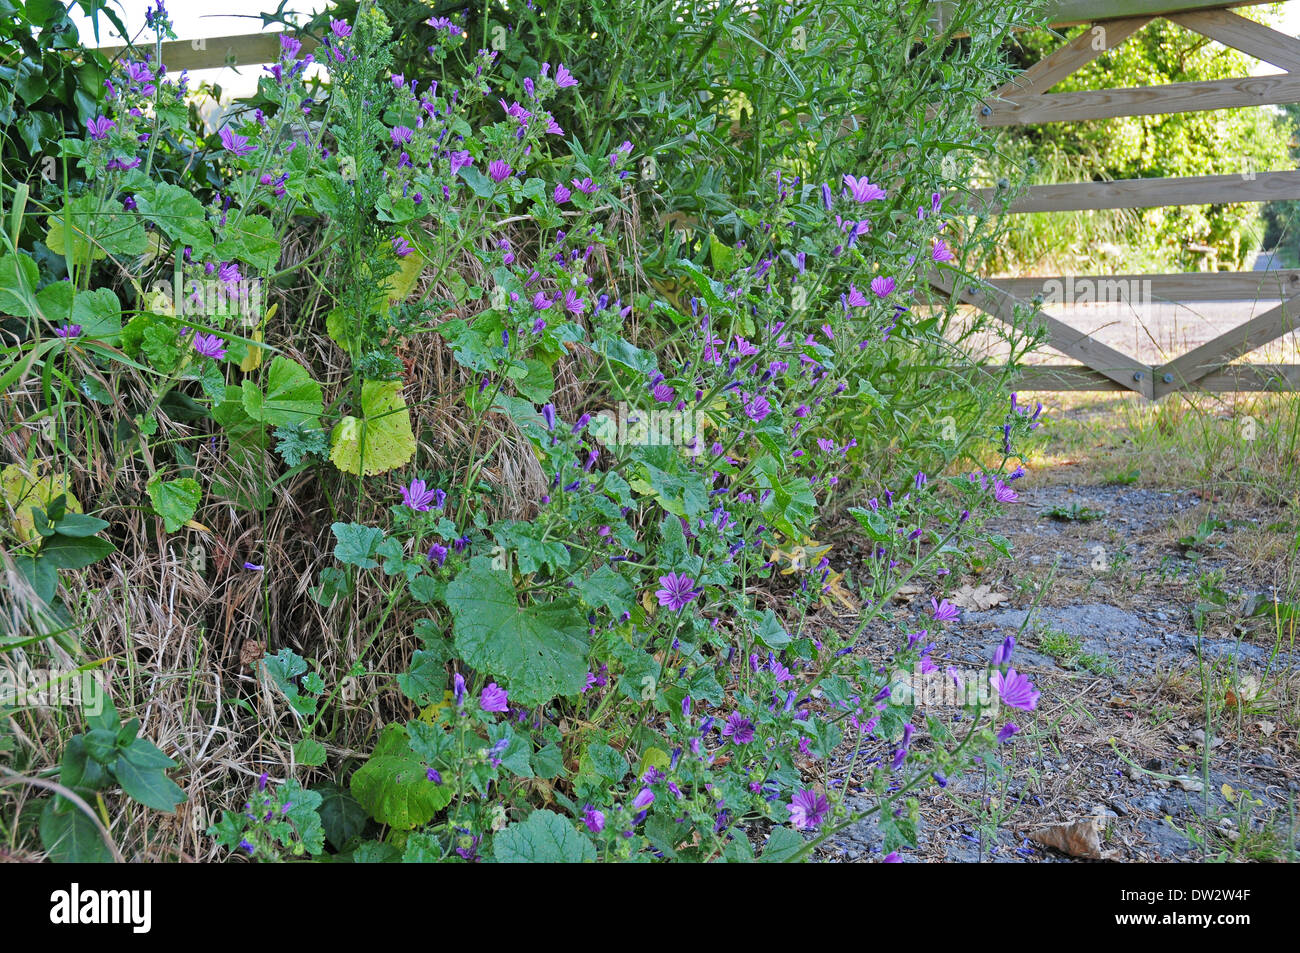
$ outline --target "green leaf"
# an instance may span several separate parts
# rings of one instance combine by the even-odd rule
[[[351,791],[356,800],[375,820],[399,830],[410,830],[426,823],[452,799],[452,785],[434,783],[427,778],[427,767],[412,753],[407,728],[400,724],[388,724],[383,730],[371,756],[353,775],[350,783]]]
[[[311,789],[322,797],[317,812],[327,840],[337,850],[342,850],[348,843],[362,834],[368,819],[365,809],[351,794],[333,783],[325,782]]]
[[[54,532],[60,535],[76,538],[88,537],[96,534],[109,526],[107,521],[77,513],[67,512],[54,524]]]
[[[318,810],[323,802],[322,796],[314,791],[303,789],[297,780],[289,779],[282,787],[278,793],[289,808],[287,814],[283,815],[292,824],[308,853],[314,856],[324,852],[325,831]]]
[[[218,244],[216,251],[217,257],[227,260],[237,259],[265,273],[273,272],[279,264],[280,246],[271,220],[261,215],[248,215],[227,228],[225,239]]]
[[[143,805],[168,813],[172,812],[177,804],[185,801],[185,795],[181,788],[166,776],[164,769],[157,767],[141,767],[124,754],[115,763],[112,770],[115,777],[126,793]]]
[[[82,338],[89,340],[99,340],[111,345],[118,345],[122,338],[122,326],[121,305],[115,293],[106,287],[77,293],[72,303],[71,322],[82,326]]]
[[[18,254],[6,254],[0,257],[0,312],[18,317],[35,317],[38,312],[37,298],[34,293],[39,277],[39,269],[35,261],[26,255]]]
[[[488,559],[478,556],[448,587],[446,601],[452,611],[456,646],[466,664],[504,679],[513,700],[522,705],[540,705],[559,695],[577,695],[586,684],[587,624],[572,603],[559,601],[520,608],[510,573],[492,569]]]
[[[569,863],[594,862],[597,856],[595,846],[588,837],[577,830],[573,822],[554,812],[547,810],[537,810],[532,813],[525,822],[510,825],[496,835],[493,841],[493,851],[496,861],[503,863]]]
[[[334,549],[334,555],[342,563],[365,569],[374,568],[380,564],[374,557],[385,535],[382,529],[361,524],[336,522],[331,527],[337,542]]]
[[[615,617],[630,609],[635,597],[631,584],[608,565],[603,565],[595,572],[577,584],[577,588],[584,602],[593,607],[602,607],[608,609]]]
[[[295,759],[298,763],[310,767],[318,767],[325,764],[327,757],[326,749],[321,743],[311,738],[303,738],[294,744],[293,749]]]
[[[564,769],[562,749],[556,744],[548,744],[536,752],[532,758],[534,771],[538,777],[547,779],[557,777]]]
[[[252,380],[244,380],[242,387],[242,400],[245,411],[251,419],[274,425],[302,424],[313,427],[318,425],[318,418],[323,412],[323,397],[321,387],[299,363],[278,355],[271,361],[267,374],[265,395]]]
[[[351,855],[351,862],[356,863],[395,863],[400,862],[402,854],[394,845],[381,841],[368,841],[359,845]]]
[[[790,861],[799,850],[806,846],[806,841],[799,833],[788,827],[777,827],[772,830],[759,862],[768,863],[784,863]]]
[[[427,705],[436,700],[440,700],[444,694],[447,681],[447,674],[445,668],[445,654],[421,649],[413,653],[408,673],[398,674],[397,681],[399,688],[405,696],[421,705]]]
[[[602,742],[594,742],[587,745],[581,757],[579,770],[581,774],[596,775],[606,780],[611,784],[618,784],[626,775],[629,769],[628,762],[618,750]]]
[[[39,832],[42,844],[51,861],[55,863],[112,863],[113,857],[94,822],[78,808],[70,806],[63,812],[56,811],[56,799],[50,799],[42,811],[39,822]]]
[[[84,568],[115,551],[115,547],[112,543],[94,536],[82,538],[56,536],[46,539],[39,552],[39,561],[54,568],[70,570]]]
[[[170,238],[191,248],[196,260],[205,255],[213,246],[212,231],[207,222],[204,208],[188,189],[168,183],[156,183],[135,195],[139,212],[156,223],[161,231]]]
[[[794,640],[786,631],[777,618],[773,610],[767,609],[763,615],[757,633],[758,640],[767,648],[778,651]]]
[[[162,517],[167,532],[175,532],[192,519],[202,496],[201,486],[194,478],[187,478],[165,481],[155,477],[146,488],[152,502],[155,513]]]

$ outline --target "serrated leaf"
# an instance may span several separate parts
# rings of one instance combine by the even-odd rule
[[[152,502],[155,513],[163,518],[166,531],[176,532],[193,517],[202,496],[202,491],[198,482],[192,478],[183,478],[165,481],[156,477],[147,485],[147,492]]]
[[[594,862],[597,856],[595,846],[587,836],[579,831],[572,821],[550,810],[536,810],[524,822],[509,825],[493,839],[494,858],[500,863],[571,863]]]
[[[365,569],[378,567],[379,563],[375,557],[384,535],[382,529],[361,524],[336,522],[331,527],[337,541],[334,550],[334,555],[340,562]]]
[[[411,751],[408,732],[403,724],[388,724],[383,730],[371,757],[353,774],[350,785],[353,796],[372,818],[399,830],[410,830],[426,823],[452,799],[452,786],[429,781],[427,774],[428,769]]]
[[[325,764],[327,756],[326,750],[321,743],[311,738],[303,738],[294,744],[293,749],[295,760],[302,765],[310,767],[318,767]]]
[[[332,432],[330,459],[338,469],[346,473],[374,475],[405,465],[414,455],[416,447],[409,410],[401,393],[401,382],[365,381],[362,388],[362,417],[347,416],[341,419]]]
[[[267,372],[265,393],[251,380],[244,381],[242,387],[242,401],[245,411],[251,419],[274,425],[300,424],[313,428],[323,412],[323,397],[321,387],[301,365],[288,358],[277,356],[271,362]]]
[[[337,851],[364,832],[368,817],[365,810],[351,794],[333,783],[325,782],[311,789],[322,797],[317,811],[326,838]]]
[[[559,602],[521,607],[509,573],[492,569],[489,560],[478,557],[448,585],[446,600],[452,611],[456,646],[464,661],[476,669],[503,678],[513,700],[522,705],[542,704],[559,695],[576,695],[586,685],[587,623],[572,604]]]

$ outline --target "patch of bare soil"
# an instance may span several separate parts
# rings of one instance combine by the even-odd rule
[[[1218,502],[1191,491],[1061,484],[1021,486],[1021,501],[990,528],[1012,540],[1014,558],[954,584],[966,608],[935,651],[938,666],[979,670],[1006,634],[1017,634],[1016,668],[1031,675],[1042,693],[1036,713],[1014,712],[1022,732],[1001,749],[1001,761],[920,794],[919,846],[901,854],[910,861],[1056,862],[1060,861],[1291,860],[1297,855],[1300,767],[1296,728],[1300,720],[1300,610],[1286,581],[1287,544],[1294,531],[1279,508],[1234,505],[1229,519]],[[880,860],[882,839],[874,823],[865,820],[827,842],[820,858],[829,862]],[[850,737],[833,772],[853,809],[872,805],[848,770],[855,738]],[[857,651],[883,657],[891,648],[867,632]],[[927,713],[951,720],[957,710],[933,707],[917,711],[917,725]],[[902,611],[923,628],[922,598]],[[881,755],[868,740],[857,760]],[[1042,600],[1031,614],[1037,590],[1046,585]]]

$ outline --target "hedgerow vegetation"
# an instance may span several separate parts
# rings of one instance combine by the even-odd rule
[[[933,670],[953,608],[946,579],[1007,549],[982,523],[1016,493],[1021,446],[1040,419],[994,374],[974,373],[962,342],[986,330],[930,289],[935,270],[960,288],[1002,239],[999,219],[953,215],[950,201],[990,159],[975,104],[1008,77],[1007,38],[1032,12],[1017,0],[956,4],[939,30],[926,0],[849,3],[533,3],[452,15],[400,0],[342,6],[285,34],[254,95],[210,131],[198,119],[194,90],[159,57],[171,26],[160,2],[149,18],[157,38],[109,62],[85,52],[57,2],[0,0],[5,9],[0,304],[3,321],[3,670],[16,690],[0,695],[0,851],[54,861],[280,859],[449,861],[802,859],[854,815],[830,775],[831,756],[849,750],[891,852],[915,838],[916,794],[997,753],[1039,697],[1003,644],[985,672],[996,692],[971,700],[957,720],[917,719],[897,673]],[[892,596],[906,585],[929,606],[920,620],[897,613]],[[853,652],[866,629],[888,633],[889,651]],[[1034,342],[1005,330],[1015,355]]]

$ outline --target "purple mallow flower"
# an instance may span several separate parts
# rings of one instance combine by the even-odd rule
[[[421,479],[413,479],[409,485],[400,487],[400,491],[405,504],[417,512],[427,512],[434,508],[434,504],[437,497],[437,491],[428,488],[425,481]]]
[[[1023,710],[1030,711],[1036,708],[1040,693],[1033,685],[1029,678],[1016,672],[1014,668],[1009,668],[1006,673],[994,672],[991,680],[1001,699],[1004,703]]]
[[[733,744],[742,745],[750,743],[756,737],[753,723],[738,712],[733,712],[726,720],[721,732],[722,736],[731,740]]]
[[[1016,644],[1014,636],[1007,636],[1002,643],[995,651],[992,658],[992,665],[996,667],[1009,663]]]
[[[959,616],[959,611],[957,607],[950,603],[945,599],[941,601],[932,598],[932,616],[935,621],[949,621],[956,620]]]
[[[220,130],[219,137],[225,150],[237,157],[247,156],[255,150],[255,146],[251,145],[248,138],[235,133],[228,127],[224,127]]]
[[[695,583],[694,579],[683,573],[670,573],[659,578],[662,588],[655,592],[660,605],[666,607],[672,611],[679,611],[701,594],[693,588]]]
[[[508,708],[508,693],[493,681],[482,690],[480,698],[480,708],[486,712],[505,712]]]
[[[788,807],[792,825],[799,830],[815,829],[823,822],[830,809],[830,804],[826,797],[811,789],[797,791]]]
[[[850,195],[856,202],[861,203],[885,198],[886,194],[884,190],[870,182],[866,177],[860,178],[846,174],[843,178],[846,188]]]
[[[555,81],[557,87],[561,89],[574,87],[578,85],[577,81],[566,67],[562,63],[557,66]]]
[[[116,127],[116,123],[101,115],[92,119],[86,120],[86,125],[92,138],[96,140],[102,140],[106,139],[109,132]]]
[[[997,737],[997,743],[1003,744],[1010,740],[1016,734],[1020,731],[1019,727],[1011,722],[1007,722],[999,731]]]
[[[226,355],[225,342],[215,334],[195,334],[193,340],[193,347],[200,355],[214,359],[223,359]]]
[[[509,163],[500,159],[491,161],[488,168],[488,176],[495,182],[500,183],[510,175],[513,171]]]

